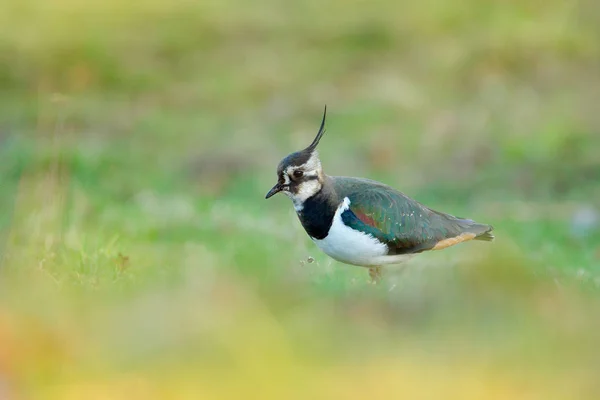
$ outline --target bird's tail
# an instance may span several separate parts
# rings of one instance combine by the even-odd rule
[[[474,238],[476,240],[489,241],[493,241],[495,238],[494,234],[491,232],[493,229],[493,227],[489,226],[488,227],[489,229],[483,233],[479,235]]]
[[[468,219],[461,219],[464,231],[470,233],[475,234],[474,240],[489,241],[494,241],[495,237],[492,232],[493,228],[491,225],[481,224]]]

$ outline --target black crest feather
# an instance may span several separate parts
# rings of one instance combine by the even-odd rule
[[[322,119],[320,127],[318,132],[316,136],[313,141],[307,148],[308,149],[312,151],[316,148],[321,138],[325,132],[325,124],[326,120],[327,106],[325,105]]]

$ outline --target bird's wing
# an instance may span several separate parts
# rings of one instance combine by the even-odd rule
[[[448,247],[459,242],[472,239],[485,232],[490,231],[491,227],[435,211],[427,207],[386,185],[373,181],[355,178],[335,177],[336,190],[341,198],[348,198],[350,202],[348,210],[342,214],[343,222],[349,227],[371,235],[389,246],[390,254],[400,254],[417,253],[425,250]]]

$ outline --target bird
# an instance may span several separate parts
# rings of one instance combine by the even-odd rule
[[[318,248],[333,259],[343,263],[368,268],[371,283],[380,283],[385,266],[403,263],[423,252],[444,249],[469,240],[493,241],[492,226],[434,210],[383,183],[369,179],[343,176],[329,176],[323,170],[317,147],[325,132],[327,109],[325,105],[320,127],[312,143],[302,150],[291,153],[281,160],[277,168],[277,182],[265,195],[266,200],[281,192],[291,199],[297,215],[305,231]]]

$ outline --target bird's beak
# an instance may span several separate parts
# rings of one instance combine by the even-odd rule
[[[283,190],[282,185],[278,183],[266,194],[265,199],[268,199],[279,192]]]

